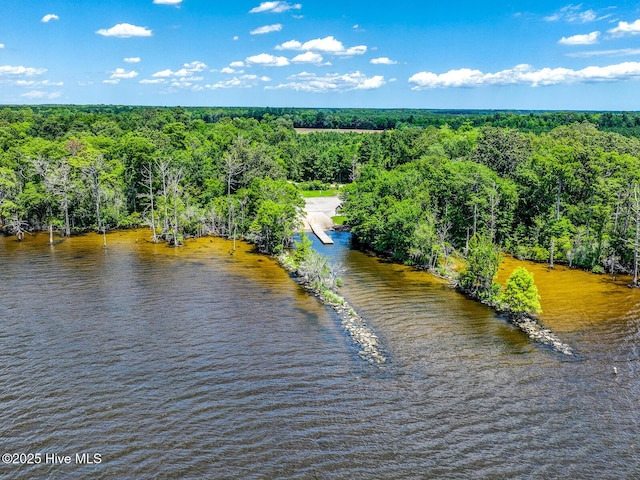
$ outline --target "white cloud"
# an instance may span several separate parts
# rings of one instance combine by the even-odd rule
[[[280,13],[294,9],[298,10],[302,8],[302,4],[289,4],[288,2],[280,1],[270,1],[266,2],[262,2],[259,6],[254,8],[249,11],[249,13],[261,13],[265,12]]]
[[[133,37],[147,37],[152,36],[152,30],[145,27],[136,26],[128,23],[122,23],[114,26],[108,29],[101,29],[96,31],[97,34],[108,37],[126,38]]]
[[[278,50],[291,50],[312,51],[316,51],[328,54],[339,55],[345,55],[349,56],[354,55],[360,55],[366,53],[367,47],[363,45],[345,48],[344,44],[331,35],[324,38],[313,39],[303,43],[296,40],[291,40],[283,43],[275,47]]]
[[[367,90],[379,88],[385,84],[384,76],[378,76],[368,77],[357,70],[356,72],[341,75],[337,74],[329,74],[322,76],[306,72],[288,77],[289,82],[272,87],[264,87],[268,89],[286,89],[317,93],[338,92],[342,92],[358,90]]]
[[[138,63],[142,60],[138,57],[128,57],[123,59],[123,61],[126,63]]]
[[[239,38],[237,35],[233,37],[234,42],[235,41],[238,41],[239,39]]]
[[[15,82],[15,86],[26,87],[39,87],[58,86],[62,86],[65,84],[62,82],[52,82],[48,80],[39,81],[29,80],[19,80]]]
[[[160,77],[161,78],[165,78],[170,77],[174,75],[174,72],[170,69],[164,69],[166,70],[159,71],[153,74],[152,73],[152,77],[156,77],[156,78]]]
[[[587,23],[608,18],[610,15],[604,15],[598,16],[597,12],[591,9],[586,10],[582,10],[582,4],[575,5],[571,4],[562,8],[553,14],[546,17],[543,19],[549,22],[564,21],[571,23]]]
[[[220,70],[221,73],[229,74],[233,74],[238,72],[232,68],[228,67],[225,67]]]
[[[170,69],[166,69],[152,74],[152,77],[158,78],[181,77],[192,77],[196,73],[204,71],[208,67],[205,63],[198,61],[194,61],[192,62],[183,64],[182,68],[176,71]]]
[[[602,67],[592,66],[579,70],[575,70],[564,68],[545,68],[537,70],[529,65],[519,65],[514,68],[493,73],[484,73],[480,71],[466,68],[455,70],[440,74],[429,72],[419,72],[409,78],[409,82],[415,84],[411,89],[415,90],[456,87],[461,88],[468,88],[497,85],[518,85],[543,86],[565,84],[617,81],[640,77],[640,62],[626,62]]]
[[[33,90],[25,93],[20,96],[22,97],[32,99],[54,99],[58,98],[63,94],[60,92],[49,92],[37,90]]]
[[[218,82],[215,84],[205,85],[205,88],[212,89],[244,88],[251,88],[257,86],[262,82],[268,82],[272,80],[268,77],[264,76],[259,78],[257,75],[242,75],[244,76],[235,77],[231,79],[223,81]]]
[[[280,31],[282,30],[282,24],[275,24],[271,25],[268,25],[260,27],[257,28],[251,31],[250,32],[251,35],[255,35],[264,34]]]
[[[309,63],[318,64],[322,62],[324,58],[320,54],[313,52],[306,52],[293,57],[291,60],[292,63]]]
[[[228,65],[232,68],[243,68],[245,65],[246,64],[242,61],[235,61],[233,62],[232,62]]]
[[[5,66],[0,66],[0,77],[5,76],[24,76],[29,77],[43,74],[48,70],[43,68],[38,68],[19,66],[11,66],[7,65]]]
[[[153,0],[154,5],[155,4],[164,5],[180,5],[182,2],[182,0]]]
[[[600,31],[595,31],[588,34],[576,35],[568,37],[562,37],[558,42],[559,44],[568,45],[590,45],[598,43],[598,40],[600,36]]]
[[[629,35],[636,35],[640,34],[640,18],[632,23],[621,21],[618,24],[618,26],[607,31],[614,37],[619,37]]]
[[[631,56],[640,55],[640,48],[633,49],[631,48],[627,48],[625,49],[599,50],[583,52],[578,52],[570,53],[566,54],[566,56],[578,58],[588,58],[596,56],[607,56],[612,57]]]
[[[183,78],[183,79],[173,81],[171,84],[172,87],[181,88],[189,88],[194,87],[194,86],[193,82]]]
[[[186,88],[197,91],[202,90],[202,87],[196,83],[204,81],[204,77],[195,75],[204,71],[207,67],[206,63],[199,61],[192,62],[183,64],[182,68],[175,71],[167,69],[153,73],[151,79],[143,79],[138,83],[145,84],[167,84],[172,87],[181,88]]]
[[[267,66],[280,67],[289,65],[289,60],[285,57],[280,56],[276,56],[269,54],[264,53],[252,56],[246,58],[246,63]]]
[[[370,60],[371,65],[372,64],[377,64],[390,65],[397,64],[397,62],[388,58],[389,57],[381,57],[379,58],[375,58]]]
[[[116,85],[120,83],[120,79],[106,79],[101,83],[108,84]]]
[[[117,69],[110,73],[112,73],[112,74],[110,78],[113,79],[131,79],[136,77],[140,74],[134,70],[128,71],[122,68],[115,68]]]
[[[48,14],[44,16],[43,16],[40,22],[47,23],[53,20],[59,20],[59,16],[55,14]]]
[[[5,44],[0,44],[0,49],[4,49],[5,48]]]
[[[292,40],[285,42],[282,44],[275,47],[276,50],[303,50],[302,45],[302,43],[296,40]]]

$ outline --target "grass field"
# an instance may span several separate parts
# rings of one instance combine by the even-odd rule
[[[305,198],[322,197],[330,197],[338,195],[338,189],[329,189],[327,190],[303,190],[301,195]]]

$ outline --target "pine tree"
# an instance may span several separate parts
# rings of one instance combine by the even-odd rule
[[[502,301],[512,313],[541,313],[540,298],[537,288],[534,283],[533,275],[524,267],[518,267],[512,272],[511,276],[507,280],[505,289],[502,295]]]

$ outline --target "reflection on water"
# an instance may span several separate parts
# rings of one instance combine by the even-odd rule
[[[256,254],[244,243],[231,255],[231,243],[218,239],[198,239],[178,249],[147,243],[145,230],[109,234],[107,250],[98,235],[74,237],[49,248],[46,236],[30,236],[23,243],[0,237],[0,383],[0,424],[3,453],[102,453],[99,465],[0,465],[1,478],[636,478],[640,471],[639,396],[640,292],[610,283],[610,278],[561,269],[548,273],[542,265],[529,264],[542,296],[543,321],[583,354],[575,362],[537,345],[486,308],[451,291],[442,281],[400,265],[387,263],[348,248],[349,234],[334,233],[336,244],[323,250],[345,268],[343,294],[377,332],[391,361],[380,370],[361,360],[332,312],[310,297],[271,259]],[[503,282],[516,262],[507,258],[500,273]]]

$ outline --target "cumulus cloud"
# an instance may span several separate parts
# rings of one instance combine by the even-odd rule
[[[298,10],[302,8],[302,4],[289,4],[288,2],[280,1],[269,1],[267,2],[263,2],[257,7],[255,7],[248,12],[251,13],[264,13],[262,12],[280,13],[285,12],[291,10]]]
[[[372,64],[376,64],[389,65],[397,64],[397,62],[387,57],[378,57],[380,58],[375,58],[370,60],[371,65]]]
[[[283,27],[282,24],[275,24],[271,25],[268,25],[256,28],[249,33],[253,35],[265,34],[273,32],[281,31]]]
[[[235,61],[233,62],[232,62],[228,65],[232,68],[243,68],[245,65],[246,64],[242,61]]]
[[[44,16],[43,16],[40,22],[47,23],[53,20],[59,20],[59,16],[55,14],[48,14]]]
[[[640,49],[638,48],[635,49],[631,48],[626,48],[624,49],[600,50],[581,52],[568,53],[567,56],[571,57],[580,58],[588,58],[598,56],[607,56],[612,57],[631,56],[640,55]]]
[[[40,81],[30,80],[19,80],[15,82],[15,86],[26,87],[41,87],[58,86],[62,86],[65,84],[62,82],[54,82],[47,80]]]
[[[111,79],[119,79],[117,80],[126,79],[130,79],[134,78],[138,76],[138,72],[134,70],[128,71],[122,68],[116,68],[115,70],[111,72],[112,74],[110,78]]]
[[[29,77],[34,76],[41,75],[48,70],[43,68],[38,68],[19,66],[12,66],[6,65],[4,66],[0,66],[0,77],[7,76],[24,76]]]
[[[231,79],[223,81],[218,82],[214,84],[205,85],[205,88],[217,90],[215,89],[243,88],[251,88],[257,86],[262,82],[268,82],[272,80],[270,78],[265,76],[259,77],[256,75],[242,75],[244,76],[235,77]]]
[[[126,38],[133,37],[147,37],[152,36],[152,30],[145,27],[137,26],[127,23],[122,23],[114,26],[108,29],[101,29],[96,31],[97,34],[108,37]]]
[[[636,35],[640,34],[640,18],[632,23],[621,21],[618,24],[618,26],[607,31],[614,37],[620,37],[630,35]]]
[[[153,73],[150,79],[143,79],[138,83],[151,85],[164,84],[177,88],[186,88],[198,91],[203,89],[198,83],[203,81],[204,77],[196,75],[196,74],[204,71],[207,67],[206,63],[199,61],[192,62],[183,64],[181,68],[177,70],[167,69]]]
[[[182,2],[182,0],[153,0],[154,5],[155,4],[164,5],[173,5],[177,6],[181,4]]]
[[[455,70],[440,74],[429,72],[419,72],[409,78],[409,82],[414,84],[413,90],[457,87],[462,88],[468,88],[497,85],[517,85],[544,86],[565,84],[618,81],[640,77],[640,62],[626,62],[602,67],[592,66],[579,70],[563,68],[545,68],[537,70],[529,65],[519,65],[513,68],[493,73],[484,73],[480,71],[466,68]]]
[[[293,57],[291,60],[292,63],[307,63],[318,64],[322,62],[324,58],[320,54],[313,52],[306,52]]]
[[[312,73],[304,72],[288,77],[289,81],[273,87],[267,86],[266,89],[288,89],[292,90],[316,93],[343,92],[358,90],[367,90],[379,88],[385,84],[384,76],[377,76],[369,77],[358,71],[355,72],[341,75],[339,74],[329,74],[321,76]]]
[[[140,75],[135,70],[127,71],[122,68],[117,68],[111,72],[111,75],[109,79],[103,80],[103,83],[110,84],[119,84],[121,80],[132,79]]]
[[[21,95],[21,97],[32,99],[54,99],[58,98],[63,94],[60,92],[49,92],[38,90],[32,90]]]
[[[558,42],[559,44],[568,45],[590,45],[598,43],[598,40],[600,36],[600,31],[595,31],[588,34],[576,35],[568,37],[562,37]]]
[[[1,44],[0,42],[0,49],[1,49],[5,48],[5,44]]]
[[[199,61],[195,61],[183,64],[182,68],[178,70],[174,71],[170,69],[166,69],[152,74],[152,77],[159,78],[168,78],[175,77],[173,78],[184,77],[191,77],[197,73],[204,71],[208,66],[204,63]]]
[[[138,63],[142,60],[138,57],[128,57],[123,59],[123,61],[126,63]]]
[[[272,54],[263,53],[257,55],[251,56],[246,58],[246,63],[267,66],[280,67],[289,65],[289,61],[286,57],[270,55]]]
[[[346,55],[344,56],[360,55],[366,53],[367,47],[363,45],[346,48],[343,43],[332,36],[328,36],[324,38],[313,39],[303,43],[296,40],[291,40],[276,46],[276,50],[315,51],[335,55]]]
[[[591,9],[583,10],[582,4],[575,5],[571,4],[562,8],[556,12],[544,18],[547,22],[564,21],[571,23],[587,23],[608,18],[610,14],[600,15],[595,11]]]

